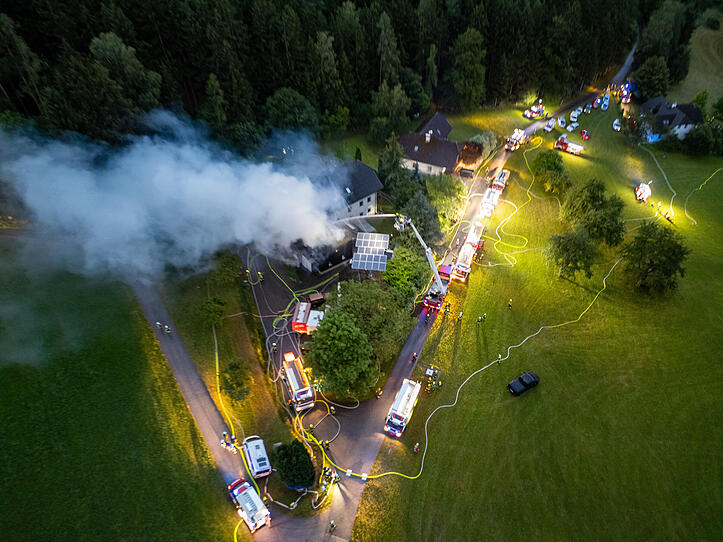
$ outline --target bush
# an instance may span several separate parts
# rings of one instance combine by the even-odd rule
[[[470,138],[470,141],[480,144],[483,148],[481,158],[482,161],[486,160],[493,152],[497,145],[497,136],[491,131],[486,131],[475,135]]]
[[[234,402],[241,402],[248,396],[250,389],[250,375],[248,369],[243,365],[236,361],[228,365],[221,375],[221,390],[229,396]]]
[[[717,8],[712,7],[707,9],[698,17],[697,22],[698,25],[703,25],[708,28],[712,30],[719,30],[720,28],[719,12]]]
[[[537,181],[542,183],[546,192],[558,194],[566,192],[570,186],[571,182],[565,172],[561,155],[560,153],[550,149],[539,152],[532,163],[531,168],[536,177]]]
[[[275,466],[283,483],[288,487],[292,489],[303,489],[313,486],[316,474],[314,466],[307,450],[299,440],[295,440],[290,443],[279,446],[275,453]]]
[[[217,326],[220,324],[223,317],[226,302],[218,297],[213,297],[205,300],[201,305],[199,309],[200,315],[204,322],[208,327]]]

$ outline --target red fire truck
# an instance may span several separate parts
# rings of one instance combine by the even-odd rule
[[[582,144],[571,141],[567,139],[567,134],[562,134],[555,143],[554,148],[568,153],[576,155],[580,155],[584,148]]]

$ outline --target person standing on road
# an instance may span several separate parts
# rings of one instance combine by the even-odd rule
[[[333,533],[336,527],[335,521],[334,520],[330,520],[329,525],[329,532],[332,533]]]
[[[510,298],[508,302],[508,309],[511,309],[512,307],[512,299]]]

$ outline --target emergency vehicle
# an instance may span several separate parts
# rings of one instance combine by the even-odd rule
[[[631,98],[632,90],[631,84],[628,82],[626,83],[625,83],[620,91],[620,95],[621,101],[624,105],[625,104],[629,103]]]
[[[270,523],[270,513],[254,488],[249,483],[242,479],[238,479],[227,487],[231,500],[236,507],[239,515],[245,522],[252,534],[259,528]]]
[[[268,456],[262,439],[255,435],[244,438],[242,445],[242,449],[251,474],[254,478],[258,478],[268,476],[272,471]]]
[[[311,333],[317,329],[320,322],[323,318],[325,312],[317,310],[312,310],[312,306],[311,303],[305,302],[298,302],[295,308],[292,321],[292,330],[302,334],[307,334]]]
[[[545,107],[542,103],[542,100],[539,100],[538,104],[534,105],[524,111],[523,116],[529,119],[534,119],[542,117],[545,113]]]
[[[495,189],[501,192],[505,189],[508,180],[510,176],[510,171],[504,168],[494,179],[491,184],[491,188]]]
[[[520,145],[527,142],[528,138],[524,131],[520,129],[515,129],[511,135],[507,139],[505,146],[505,150],[513,151],[518,149]]]
[[[305,371],[301,359],[292,352],[286,352],[283,357],[283,373],[289,395],[296,411],[299,412],[314,407],[314,392],[310,385]]]
[[[484,240],[480,241],[482,236],[483,228],[482,224],[478,222],[471,229],[460,251],[452,272],[452,278],[460,281],[465,282],[470,272],[474,257],[478,249],[484,244]]]
[[[481,212],[482,216],[486,218],[491,216],[498,202],[501,191],[493,188],[488,188],[485,193],[483,197],[483,201],[481,207]]]
[[[562,151],[576,155],[580,155],[584,148],[581,144],[568,140],[567,134],[562,134],[554,144],[554,148]]]
[[[401,387],[395,398],[394,402],[391,407],[385,421],[384,431],[393,436],[400,437],[405,429],[412,415],[415,406],[417,402],[421,384],[415,381],[404,379]]]

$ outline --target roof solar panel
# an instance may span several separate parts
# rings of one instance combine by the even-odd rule
[[[367,254],[357,253],[353,255],[351,263],[352,269],[357,269],[375,271],[385,271],[387,260],[386,254]]]

